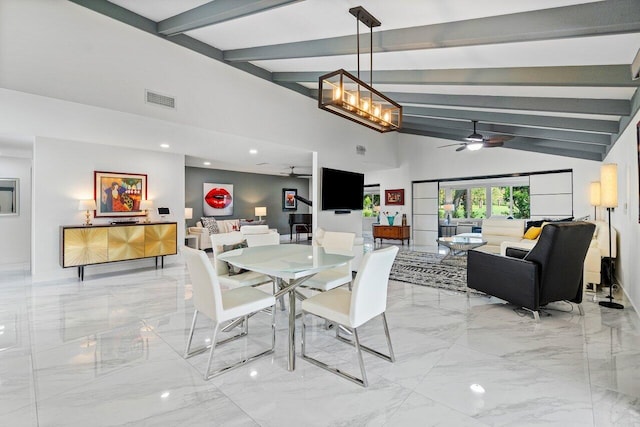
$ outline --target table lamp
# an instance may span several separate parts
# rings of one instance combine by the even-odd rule
[[[86,217],[84,226],[90,226],[92,225],[90,221],[90,211],[95,211],[97,208],[95,200],[91,199],[92,200],[81,200],[79,201],[78,210],[87,212],[85,214]]]
[[[144,222],[148,223],[150,222],[149,217],[149,211],[153,206],[153,202],[150,200],[142,200],[140,203],[140,210],[143,210],[145,213],[145,218]]]
[[[262,220],[262,216],[266,216],[267,214],[267,208],[265,207],[255,207],[255,216],[258,216],[260,221]]]
[[[184,215],[185,219],[185,228],[188,228],[187,221],[193,218],[193,208],[191,208],[185,207],[185,211]]]

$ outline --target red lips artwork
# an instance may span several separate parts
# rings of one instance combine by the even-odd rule
[[[232,197],[226,189],[217,187],[213,187],[205,196],[205,200],[208,205],[215,209],[223,209],[229,206],[232,202]]]

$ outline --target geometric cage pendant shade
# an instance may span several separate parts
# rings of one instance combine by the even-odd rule
[[[356,17],[357,33],[356,37],[357,45],[357,77],[342,69],[329,73],[319,77],[318,107],[337,115],[381,132],[397,131],[402,125],[402,106],[373,88],[373,27],[379,27],[382,23],[361,6],[349,8],[349,13]],[[360,37],[359,26],[361,22],[370,29],[369,39],[370,51],[370,85],[360,79]]]
[[[319,86],[318,107],[383,133],[398,130],[402,123],[402,106],[376,90],[372,87],[343,69],[341,69],[319,77]]]

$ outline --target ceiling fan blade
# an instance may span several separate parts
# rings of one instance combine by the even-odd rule
[[[438,148],[443,148],[459,145],[463,145],[464,147],[465,143],[453,143],[455,144],[450,144],[437,147]]]
[[[484,139],[484,142],[493,143],[502,143],[506,141],[508,141],[514,138],[512,135],[495,135]]]
[[[467,148],[466,144],[463,144],[463,145],[455,150],[457,152],[459,152],[465,150]]]
[[[483,143],[483,147],[488,148],[493,148],[502,147],[504,144],[504,142],[500,141],[486,141],[484,142]]]

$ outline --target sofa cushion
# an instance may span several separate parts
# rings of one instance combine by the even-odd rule
[[[246,239],[238,243],[227,245],[223,245],[222,253],[229,251],[237,249],[246,248],[248,247]],[[231,276],[237,275],[247,271],[228,262],[227,261],[228,275]]]
[[[219,229],[216,219],[212,217],[201,217],[201,220],[203,227],[208,229],[209,230],[209,234],[217,234],[220,232]]]
[[[264,234],[269,233],[270,231],[267,225],[241,225],[240,230],[243,235]]]
[[[524,239],[533,240],[537,239],[541,232],[541,227],[534,226],[532,227],[531,227],[526,231],[524,235]]]
[[[240,219],[239,222],[239,227],[246,226],[263,225],[267,225],[267,224],[266,220],[258,220],[244,219]]]

